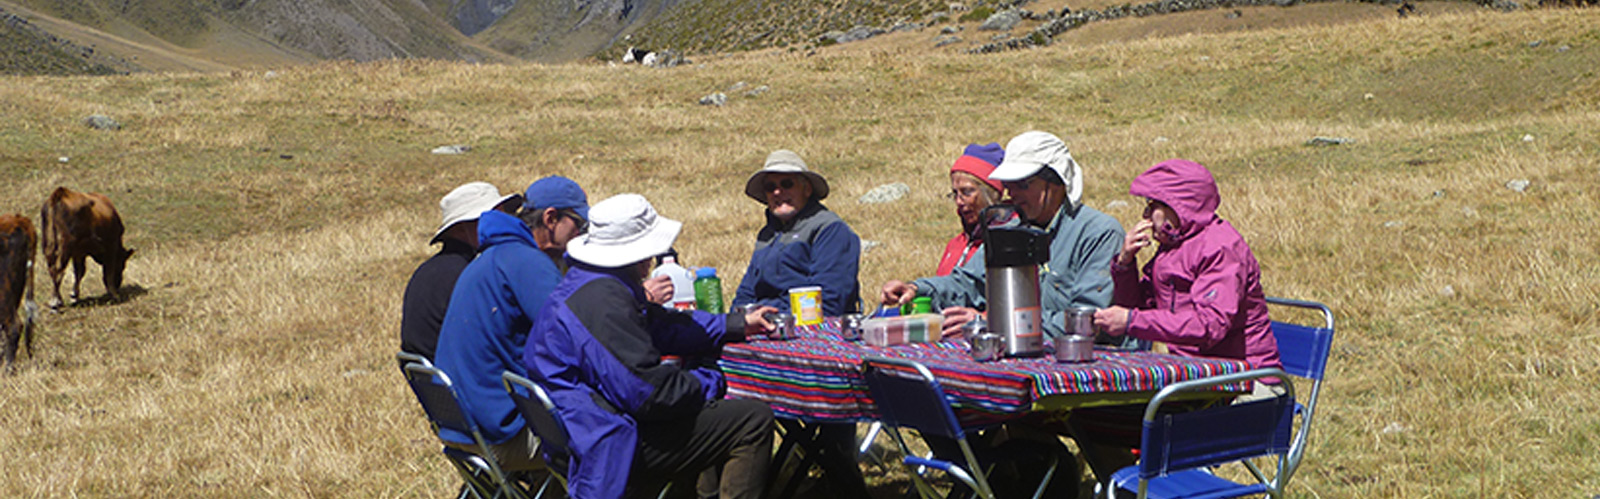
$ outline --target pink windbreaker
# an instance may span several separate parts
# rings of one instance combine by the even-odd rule
[[[1137,338],[1168,343],[1173,354],[1247,359],[1252,368],[1281,367],[1276,341],[1269,328],[1268,310],[1260,280],[1260,266],[1240,234],[1226,221],[1215,215],[1221,199],[1213,177],[1203,165],[1177,158],[1157,164],[1135,178],[1129,192],[1171,206],[1181,223],[1175,233],[1168,233],[1176,243],[1162,246],[1143,268],[1143,279],[1135,268],[1113,263],[1114,303],[1131,309],[1127,333]]]

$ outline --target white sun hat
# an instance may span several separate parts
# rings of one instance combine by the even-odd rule
[[[447,229],[458,223],[477,220],[483,212],[490,210],[508,200],[519,197],[517,193],[501,195],[495,186],[485,182],[471,182],[457,187],[440,200],[441,222],[431,240],[437,240]]]
[[[567,249],[569,256],[580,262],[604,268],[619,268],[663,254],[671,248],[682,227],[682,222],[661,217],[644,197],[638,194],[621,194],[607,199],[589,208],[589,231],[571,242]]]
[[[776,173],[799,174],[808,180],[811,185],[814,199],[819,200],[825,199],[829,193],[829,186],[825,178],[818,173],[810,170],[798,154],[789,150],[780,149],[769,154],[763,168],[754,173],[747,181],[744,192],[751,198],[765,204],[767,200],[763,185],[768,174]]]
[[[1001,164],[987,178],[1004,182],[1023,180],[1037,173],[1040,169],[1048,167],[1056,172],[1065,185],[1068,193],[1067,200],[1074,208],[1081,204],[1083,181],[1081,168],[1072,157],[1064,141],[1055,135],[1040,131],[1030,131],[1019,135],[1010,140],[1005,148],[1005,156]]]

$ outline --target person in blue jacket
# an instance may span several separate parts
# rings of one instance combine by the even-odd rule
[[[605,499],[648,494],[670,480],[693,490],[695,477],[708,468],[721,467],[720,496],[725,499],[758,498],[764,488],[774,429],[772,409],[760,401],[722,399],[726,387],[720,370],[664,360],[663,355],[686,357],[716,352],[722,345],[771,328],[761,315],[776,309],[760,306],[745,315],[669,309],[648,301],[643,283],[655,256],[668,251],[680,230],[682,223],[659,216],[643,196],[625,193],[597,203],[591,211],[591,230],[568,246],[569,270],[537,315],[523,357],[529,377],[547,390],[570,436],[570,456],[549,456],[555,463],[566,457],[569,497]]]
[[[789,310],[789,289],[820,285],[824,316],[838,316],[859,311],[859,286],[857,278],[861,245],[859,238],[844,221],[820,203],[829,195],[829,186],[824,177],[808,168],[798,154],[787,150],[778,150],[769,155],[764,166],[747,180],[745,194],[766,206],[766,224],[759,233],[749,265],[740,283],[732,305],[757,304]]]
[[[589,210],[585,193],[574,181],[561,177],[546,177],[530,185],[516,217],[497,211],[484,212],[478,219],[479,254],[462,272],[455,285],[441,329],[434,364],[452,379],[465,401],[468,415],[477,423],[501,468],[511,471],[543,469],[543,461],[536,455],[537,439],[528,429],[501,382],[503,371],[526,374],[520,357],[535,316],[559,281],[563,272],[551,255],[559,258],[569,242],[584,231]],[[446,445],[477,453],[471,436],[441,428],[439,435]]]

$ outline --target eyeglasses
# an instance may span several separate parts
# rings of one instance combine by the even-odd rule
[[[776,183],[769,181],[764,183],[763,186],[764,192],[770,192],[779,189],[780,187],[784,190],[788,190],[794,188],[796,184],[793,179],[786,178]]]
[[[589,221],[580,216],[574,211],[567,210],[560,212],[560,214],[573,220],[578,231],[578,234],[586,234],[589,228]]]
[[[1014,181],[1003,181],[1002,186],[1008,191],[1018,191],[1031,189],[1034,184],[1034,178],[1030,177],[1030,178]]]
[[[979,193],[979,189],[969,187],[965,188],[953,189],[945,194],[944,197],[949,200],[966,199],[970,199],[975,198]]]

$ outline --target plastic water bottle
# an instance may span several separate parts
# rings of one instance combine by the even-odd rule
[[[721,281],[717,276],[715,267],[701,267],[696,272],[696,278],[693,285],[694,297],[697,307],[701,310],[717,314],[724,313]]]
[[[663,258],[662,262],[651,274],[652,278],[662,275],[669,276],[674,288],[674,293],[668,305],[678,309],[696,309],[697,299],[694,282],[696,277],[693,273],[676,262],[675,257],[668,256]]]

